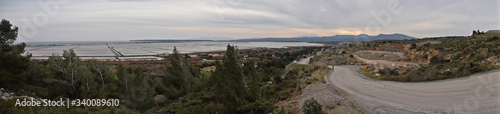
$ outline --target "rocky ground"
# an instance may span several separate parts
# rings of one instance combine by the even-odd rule
[[[0,99],[4,100],[8,101],[7,100],[12,99],[16,96],[15,95],[14,93],[9,93],[4,91],[4,88],[0,88]]]
[[[347,114],[345,113],[352,114],[361,113],[361,112],[357,110],[353,104],[348,100],[339,94],[334,88],[327,84],[311,84],[302,90],[302,94],[298,97],[298,100],[297,107],[302,107],[306,99],[314,98],[316,100],[323,106],[323,111],[330,114],[334,113],[339,114]]]

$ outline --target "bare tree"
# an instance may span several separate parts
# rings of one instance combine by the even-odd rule
[[[64,76],[65,74],[66,78],[70,83],[72,88],[75,93],[77,98],[79,97],[78,88],[77,90],[77,85],[76,85],[79,79],[82,74],[81,73],[82,67],[82,63],[78,56],[77,57],[73,50],[65,50],[62,57],[57,55],[54,55],[49,58],[49,61],[51,65],[56,71],[61,72]]]
[[[95,72],[99,76],[101,83],[101,85],[104,85],[106,80],[106,75],[105,73],[107,69],[107,68],[108,67],[94,59],[92,59],[87,62],[90,69]]]

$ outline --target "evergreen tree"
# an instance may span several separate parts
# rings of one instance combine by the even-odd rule
[[[251,61],[246,62],[243,67],[244,67],[243,70],[245,78],[249,83],[248,82],[249,96],[250,100],[255,101],[253,100],[262,99],[262,93],[261,89],[262,83],[262,76],[258,73],[256,68],[255,65],[256,65],[254,60],[249,60]]]
[[[14,90],[20,89],[22,87],[22,83],[26,82],[26,77],[22,73],[28,69],[29,65],[29,61],[31,54],[25,56],[21,55],[26,51],[24,49],[26,45],[25,43],[17,44],[13,44],[17,37],[18,31],[18,27],[12,26],[9,21],[3,19],[0,23],[0,87],[5,87]]]
[[[121,99],[123,99],[124,104],[129,108],[138,110],[142,112],[146,111],[146,110],[152,108],[153,104],[154,90],[155,86],[151,83],[151,79],[150,76],[146,76],[143,72],[141,67],[137,68],[131,72],[127,73],[129,79],[127,80],[129,85],[128,88],[121,97]]]
[[[78,80],[80,83],[80,89],[82,98],[96,98],[96,96],[95,92],[98,88],[102,88],[102,86],[98,86],[99,84],[99,83],[95,81],[96,77],[97,76],[93,75],[87,67],[82,67],[82,71],[81,69],[82,74],[81,78]]]
[[[92,81],[92,83],[90,83],[95,85],[93,86],[96,86],[94,91],[99,91],[99,93],[97,94],[92,95],[94,99],[95,98],[109,98],[113,92],[118,92],[116,91],[110,91],[114,89],[109,89],[112,88],[116,88],[117,84],[115,80],[113,78],[113,74],[110,70],[109,66],[105,65],[105,64],[94,59],[93,59],[86,61],[86,67],[88,68],[88,72],[91,74],[88,74],[88,76],[93,78],[87,78],[93,80],[86,80],[88,81]]]
[[[97,76],[99,82],[101,86],[104,86],[108,80],[113,80],[111,79],[112,75],[112,71],[111,73],[110,70],[108,66],[101,62],[99,62],[95,59],[92,59],[87,61],[87,66],[92,73]]]
[[[198,88],[199,71],[194,68],[187,60],[180,55],[175,46],[173,52],[173,53],[169,55],[170,63],[167,67],[165,74],[163,78],[164,84],[164,93],[168,93],[170,95],[166,95],[172,98],[176,98],[187,93],[189,93],[194,91]]]
[[[414,43],[412,43],[410,49],[416,49],[417,47],[418,46]]]
[[[222,57],[222,62],[216,62],[216,70],[213,72],[210,80],[215,84],[216,97],[215,99],[219,102],[223,103],[228,109],[228,113],[238,113],[238,107],[249,102],[247,98],[251,97],[250,90],[248,85],[247,78],[256,78],[251,76],[256,74],[252,72],[244,73],[243,70],[243,65],[237,51],[234,46],[228,45],[226,52],[223,58]],[[254,64],[249,64],[252,68]],[[245,74],[249,74],[249,76],[245,76]],[[247,71],[252,71],[251,69]],[[254,67],[253,71],[255,71]]]

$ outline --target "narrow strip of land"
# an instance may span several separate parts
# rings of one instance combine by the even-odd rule
[[[359,66],[335,66],[335,70],[330,73],[330,75],[325,77],[328,83],[336,87],[347,94],[364,112],[369,113],[493,113],[497,114],[500,113],[500,70],[496,70],[473,75],[469,77],[428,82],[411,83],[407,83],[384,81],[373,80],[366,77],[359,72]]]
[[[120,59],[117,57],[123,57],[124,55],[118,51],[116,50],[112,47],[111,48],[108,44],[104,44],[116,55],[115,57],[116,59]]]

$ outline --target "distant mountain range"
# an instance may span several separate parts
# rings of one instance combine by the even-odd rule
[[[202,40],[202,39],[206,39],[208,38],[204,38],[195,40],[131,40],[131,41],[152,42],[179,42],[200,41],[226,41],[247,42],[356,42],[365,41],[386,40],[399,40],[412,39],[416,39],[417,38],[402,34],[396,34],[398,33],[394,34],[380,34],[376,36],[372,36],[364,34],[354,35],[346,35],[324,36],[320,36],[322,37],[317,36],[305,37],[283,38],[264,38],[242,39],[238,39],[232,40],[227,38],[223,40],[221,39]]]
[[[238,41],[257,42],[261,41],[272,42],[353,42],[364,41],[385,40],[399,40],[412,39],[416,39],[415,37],[407,36],[409,35],[399,34],[380,34],[376,36],[372,36],[364,34],[359,34],[361,35],[339,35],[331,36],[313,37],[309,37],[289,38],[265,38],[247,39],[243,39],[231,40],[234,41]]]

